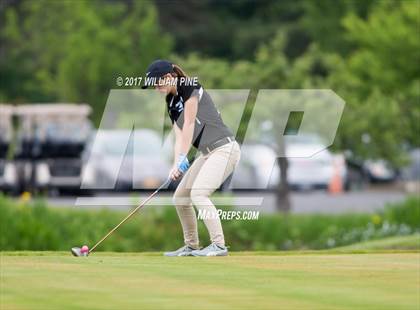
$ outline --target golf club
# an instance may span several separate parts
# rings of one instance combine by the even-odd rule
[[[101,239],[90,249],[85,245],[80,248],[78,247],[74,247],[71,249],[71,253],[75,256],[79,257],[82,256],[87,256],[92,252],[105,240],[124,223],[131,217],[158,193],[161,189],[167,186],[168,186],[171,181],[171,178],[169,178],[161,185],[149,196],[139,205],[132,211],[117,225],[110,231]]]

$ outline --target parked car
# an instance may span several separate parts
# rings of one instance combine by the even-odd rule
[[[291,187],[297,189],[315,189],[313,188],[327,189],[335,172],[339,173],[342,180],[344,182],[345,174],[345,166],[340,157],[336,157],[327,149],[323,145],[319,144],[287,143],[286,147],[286,151],[289,161],[288,182]],[[299,157],[303,154],[311,154],[314,153],[311,157]],[[315,153],[315,152],[321,148],[325,148],[321,151]]]
[[[152,130],[146,129],[140,129],[135,131],[123,130],[101,130],[92,136],[84,155],[83,180],[83,188],[88,188],[92,190],[121,190],[125,191],[135,189],[153,189],[157,187],[167,179],[171,166],[170,162],[172,158],[170,148],[166,146],[162,148],[162,138],[159,134]],[[131,133],[131,140],[127,140]]]
[[[289,166],[288,171],[288,183],[294,189],[298,189],[327,188],[332,178],[334,173],[338,173],[344,184],[347,172],[347,168],[342,155],[333,155],[322,143],[316,136],[309,135],[299,136],[292,139],[286,138],[285,143]],[[276,159],[277,155],[273,147],[265,144],[257,143],[248,143],[242,146],[241,159],[239,164],[234,173],[232,180],[232,189],[272,189],[276,188],[280,180],[279,166]]]
[[[370,182],[374,183],[385,182],[391,182],[395,180],[397,176],[397,171],[392,167],[390,163],[385,160],[381,159],[375,160],[366,160],[364,164],[365,169],[369,178]]]
[[[23,105],[16,108],[16,113],[19,119],[20,127],[16,152],[16,160],[19,170],[20,182],[24,190],[37,191],[47,191],[52,192],[69,190],[77,192],[80,188],[82,163],[81,156],[92,128],[91,122],[88,117],[92,109],[87,105],[65,104],[33,104],[31,105]]]
[[[232,178],[230,181],[230,188],[236,190],[258,190],[273,189],[277,186],[279,179],[279,168],[276,162],[276,153],[270,146],[263,144],[255,143],[243,144],[241,150],[241,158],[238,165],[234,171]]]
[[[17,192],[18,188],[18,181],[16,167],[13,161],[8,157],[9,149],[11,143],[12,129],[12,120],[13,107],[6,105],[0,105],[0,191],[5,192]]]

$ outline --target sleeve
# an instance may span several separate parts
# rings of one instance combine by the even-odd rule
[[[202,87],[198,82],[197,85],[191,86],[193,85],[186,85],[180,86],[180,91],[185,102],[192,97],[195,96],[200,100],[203,92],[203,88]]]

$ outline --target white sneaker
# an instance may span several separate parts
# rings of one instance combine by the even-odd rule
[[[191,255],[196,256],[227,256],[228,254],[228,252],[227,247],[223,246],[215,245],[217,244],[213,243],[208,246],[200,250],[193,250],[191,253]]]
[[[195,249],[187,245],[185,245],[177,250],[168,252],[164,252],[164,254],[162,255],[169,257],[189,256],[191,255],[191,254]]]

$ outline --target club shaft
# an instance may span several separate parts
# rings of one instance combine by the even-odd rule
[[[131,212],[117,225],[110,231],[100,240],[89,250],[89,253],[93,252],[95,249],[115,231],[131,217],[149,201],[164,187],[170,182],[170,179],[168,179],[157,189],[147,198]]]

